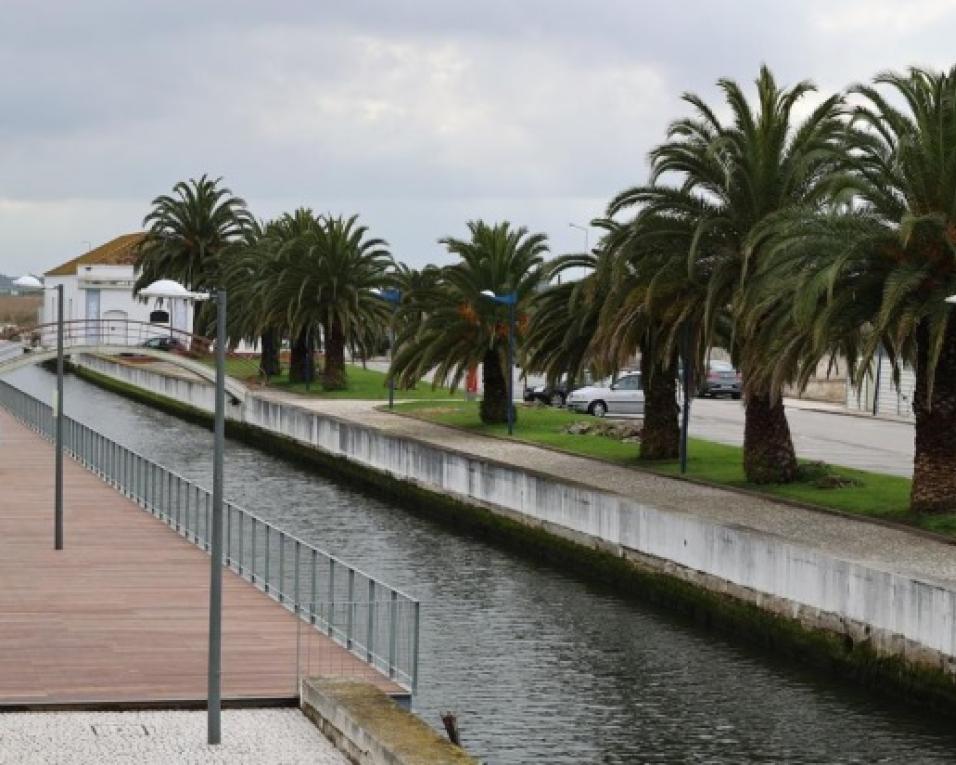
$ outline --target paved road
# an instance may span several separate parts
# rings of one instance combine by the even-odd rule
[[[805,402],[787,402],[787,414],[796,449],[800,457],[824,461],[834,464],[910,477],[912,473],[913,449],[913,427],[911,423],[819,411],[807,410]],[[691,408],[690,435],[739,446],[743,441],[744,413],[741,402],[724,399],[696,399]]]

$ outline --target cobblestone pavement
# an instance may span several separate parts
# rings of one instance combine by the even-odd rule
[[[863,563],[877,569],[912,576],[947,586],[956,586],[956,546],[900,529],[804,509],[745,494],[655,475],[644,471],[559,452],[516,441],[487,437],[379,410],[382,402],[351,400],[319,400],[271,391],[257,394],[366,425],[384,431],[486,459],[552,475],[558,480],[572,481],[631,498],[661,510],[692,514],[723,525],[748,528],[828,553],[836,558]],[[838,417],[842,421],[854,418]]]
[[[347,761],[298,709],[271,708],[267,709],[227,709],[222,712],[222,744],[213,748],[206,744],[206,713],[202,711],[66,712],[0,713],[0,765],[110,765],[114,763],[145,765],[177,765],[181,763],[219,763],[259,765],[347,765]]]

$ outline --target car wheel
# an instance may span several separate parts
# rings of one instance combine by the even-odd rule
[[[560,393],[553,393],[550,398],[550,405],[554,407],[560,407],[564,406],[565,402],[564,396]]]
[[[732,397],[733,400],[740,400],[741,398],[741,393],[733,393],[731,397]]]
[[[591,403],[588,409],[589,414],[596,417],[604,417],[607,412],[607,405],[602,401],[596,401]]]

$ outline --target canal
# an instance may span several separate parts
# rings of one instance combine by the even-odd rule
[[[226,496],[237,504],[421,599],[423,606],[421,675],[415,711],[438,728],[440,711],[456,711],[467,748],[487,763],[771,762],[950,762],[956,739],[941,722],[812,672],[805,672],[619,597],[595,590],[576,578],[450,531],[244,444],[227,443]],[[69,377],[64,406],[69,415],[207,487],[211,473],[210,432]],[[54,377],[40,368],[28,368],[4,378],[47,402]]]

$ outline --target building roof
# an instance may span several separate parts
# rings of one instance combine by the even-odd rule
[[[67,276],[76,275],[80,267],[86,265],[127,265],[134,264],[138,257],[137,247],[147,235],[141,231],[120,236],[102,245],[64,263],[46,272],[44,276]]]

